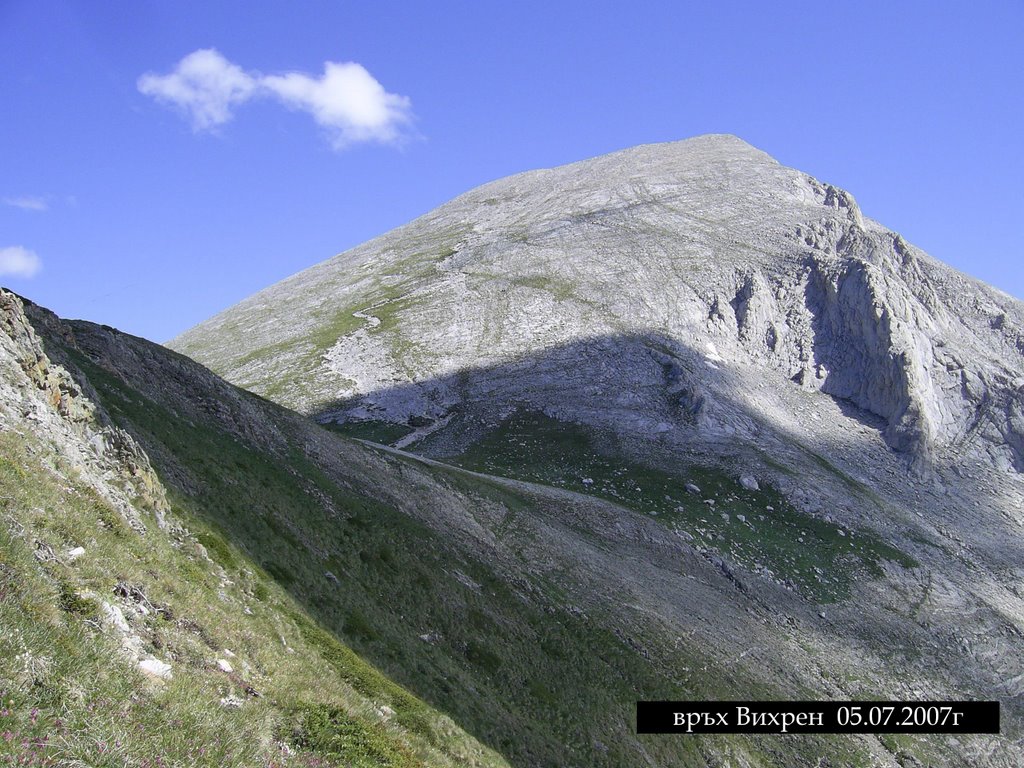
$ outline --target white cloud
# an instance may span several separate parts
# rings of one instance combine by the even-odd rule
[[[310,113],[317,123],[329,130],[335,148],[340,149],[350,144],[363,141],[394,142],[401,137],[403,128],[411,121],[411,103],[407,97],[389,93],[383,87],[363,66],[352,62],[342,63],[326,62],[323,76],[316,78],[300,73],[264,77],[260,83],[290,107]]]
[[[28,211],[44,211],[48,210],[48,204],[46,200],[40,197],[29,196],[24,197],[8,198],[3,198],[2,202],[6,205],[19,208]]]
[[[213,129],[229,121],[232,117],[232,108],[250,99],[256,90],[256,79],[231,62],[214,49],[200,49],[184,57],[170,74],[160,75],[151,72],[143,75],[138,79],[137,86],[141,93],[177,107],[187,113],[195,130],[200,131]]]
[[[140,92],[182,109],[190,118],[195,131],[211,130],[233,118],[233,107],[259,96],[274,98],[290,108],[309,113],[317,123],[328,130],[334,148],[340,150],[354,143],[373,141],[384,143],[397,143],[412,120],[411,103],[407,97],[390,93],[362,66],[353,62],[325,62],[323,76],[315,77],[300,72],[263,76],[256,72],[247,72],[212,48],[193,52],[181,60],[169,75],[147,73],[138,79]]]
[[[29,278],[33,277],[41,268],[41,261],[35,253],[20,246],[0,247],[0,276],[11,276]]]

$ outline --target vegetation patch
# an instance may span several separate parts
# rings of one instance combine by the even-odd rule
[[[884,559],[911,568],[918,563],[868,530],[847,529],[799,511],[771,486],[749,491],[733,476],[717,468],[694,465],[670,473],[606,454],[598,448],[599,441],[581,427],[532,412],[519,411],[451,462],[472,470],[555,486],[606,499],[643,514],[652,516],[681,535],[739,565],[796,587],[811,599],[825,603],[847,598],[854,580],[864,574],[880,576]],[[688,484],[699,489],[699,493],[686,490]]]
[[[336,759],[353,768],[414,768],[425,764],[416,759],[408,749],[395,742],[382,724],[356,720],[339,707],[320,704],[296,708],[292,713],[293,723],[288,739],[296,748],[306,750],[322,757]]]
[[[410,426],[381,420],[353,420],[341,422],[332,421],[323,423],[326,428],[344,435],[355,438],[386,445],[390,445],[413,432],[414,428]]]

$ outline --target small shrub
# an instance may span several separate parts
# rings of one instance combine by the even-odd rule
[[[339,707],[325,705],[306,705],[295,709],[295,721],[290,739],[294,746],[327,757],[344,760],[346,765],[361,767],[408,768],[419,764],[407,749],[387,733],[383,726],[376,724],[365,724],[355,720]]]
[[[495,675],[502,665],[502,659],[487,647],[475,641],[470,641],[467,647],[466,653],[466,657],[471,663],[487,672]]]
[[[124,538],[128,536],[131,530],[123,518],[106,504],[98,501],[94,505],[95,510],[99,524],[117,538]]]
[[[90,618],[95,616],[99,609],[99,605],[95,600],[81,596],[74,589],[71,584],[62,581],[59,588],[59,604],[61,609],[65,612],[81,618]]]
[[[557,706],[558,700],[554,694],[545,684],[538,680],[534,680],[529,683],[528,688],[530,694],[534,699],[543,704],[550,706]]]
[[[256,581],[253,587],[252,594],[255,599],[261,602],[265,602],[269,596],[269,590],[265,583],[261,581]]]
[[[237,570],[237,562],[228,545],[220,536],[212,532],[199,532],[196,537],[206,550],[210,557],[216,562],[227,570]]]
[[[379,549],[377,555],[379,560],[383,563],[389,565],[393,565],[395,562],[395,554],[389,545],[382,545]]]
[[[271,575],[280,585],[287,587],[295,582],[295,577],[293,573],[284,566],[273,562],[266,562],[263,566],[267,573]]]

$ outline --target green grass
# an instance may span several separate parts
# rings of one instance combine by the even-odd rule
[[[473,279],[473,284],[495,282],[507,282],[514,286],[529,288],[546,292],[559,302],[572,300],[584,304],[594,304],[591,300],[583,298],[577,295],[576,287],[570,280],[555,276],[542,274],[528,275],[520,275],[511,277],[483,271],[468,271],[467,274]]]
[[[915,560],[868,531],[847,529],[799,511],[771,486],[753,492],[742,487],[734,476],[714,467],[691,465],[670,473],[602,453],[591,435],[578,426],[560,422],[533,412],[518,412],[452,462],[472,470],[556,486],[610,500],[642,514],[656,516],[661,523],[692,538],[695,544],[716,551],[727,560],[757,572],[767,568],[775,579],[790,583],[814,601],[833,602],[848,597],[852,582],[862,575],[881,576],[881,562],[888,559],[907,567],[916,567]],[[689,494],[684,488],[690,482],[701,488],[701,494]]]
[[[269,398],[283,402],[291,402],[291,392],[299,394],[312,375],[321,367],[324,354],[342,338],[364,328],[370,332],[387,334],[394,358],[399,364],[409,356],[416,353],[416,348],[403,337],[399,320],[402,312],[417,304],[419,300],[409,295],[409,288],[382,284],[364,294],[364,301],[319,314],[312,329],[307,335],[278,342],[250,351],[228,365],[219,365],[218,370],[232,371],[235,378],[242,376],[241,369],[253,362],[269,361],[274,363],[268,377],[248,381],[247,386]],[[372,325],[365,319],[354,314],[360,311],[380,319],[379,325]],[[286,361],[283,368],[278,365],[281,361]]]
[[[410,751],[388,739],[385,727],[380,724],[371,724],[353,718],[341,708],[321,704],[297,708],[294,712],[291,730],[284,736],[297,746],[326,757],[338,758],[353,768],[411,768],[421,764]]]
[[[176,654],[175,679],[162,685],[148,683],[128,661],[123,661],[114,639],[98,630],[99,600],[116,603],[112,588],[121,576],[144,583],[150,596],[164,598],[185,589],[181,566],[169,544],[153,536],[118,536],[100,523],[98,499],[89,487],[58,476],[38,464],[39,446],[8,434],[0,435],[0,492],[3,498],[3,521],[0,532],[0,763],[35,765],[81,764],[98,766],[153,765],[248,766],[270,755],[261,741],[274,712],[262,702],[254,703],[244,712],[223,709],[216,701],[225,681],[212,679],[209,670],[188,665],[192,649],[185,634],[158,617],[139,622],[141,631],[159,633],[165,640],[163,655]],[[31,540],[42,542],[59,554],[73,541],[86,546],[86,554],[72,564],[34,558]],[[183,614],[187,614],[180,597],[170,597]],[[192,597],[204,593],[202,585],[193,585]],[[159,576],[141,576],[148,570]]]
[[[286,356],[296,348],[307,342],[302,339],[291,339],[279,342],[255,349],[232,361],[230,366],[232,370],[237,370],[252,362],[280,356]]]
[[[701,741],[636,737],[632,720],[637,698],[774,698],[780,693],[741,664],[718,666],[710,652],[666,636],[656,619],[591,606],[584,612],[567,605],[570,591],[560,575],[501,570],[488,558],[470,555],[455,536],[439,535],[398,509],[403,501],[357,471],[331,476],[301,449],[303,432],[275,406],[264,402],[265,427],[284,436],[274,449],[214,427],[199,404],[217,393],[196,392],[196,408],[177,414],[83,356],[73,353],[113,419],[141,441],[168,490],[176,520],[193,532],[170,538],[154,529],[142,537],[86,489],[70,514],[65,501],[19,503],[21,562],[51,586],[42,592],[17,568],[14,575],[72,635],[71,644],[87,636],[100,645],[91,658],[74,658],[57,687],[66,697],[44,709],[33,689],[19,689],[18,711],[22,721],[37,706],[52,720],[61,707],[79,707],[74,691],[98,691],[113,715],[76,737],[82,750],[116,742],[121,724],[164,733],[130,742],[130,751],[105,764],[137,765],[164,753],[166,764],[195,765],[422,765],[502,765],[501,757],[519,766],[706,765],[710,753],[772,764],[773,741],[722,736]],[[131,620],[152,653],[174,661],[174,682],[150,691],[128,664],[116,667],[118,686],[106,688],[87,677],[114,654],[108,637],[90,628],[97,617],[92,594],[108,600],[119,583],[138,586],[152,603],[168,609]],[[653,500],[667,478],[653,472],[628,481],[618,465],[603,467],[587,436],[538,423],[530,440],[507,425],[508,460],[545,435],[555,440],[529,478],[567,487],[583,466],[608,496]],[[423,476],[403,488],[421,494],[426,483],[459,497],[470,509],[504,517],[513,537],[516,517],[533,515],[541,501],[500,481],[382,454],[383,470],[398,478],[413,465]],[[38,565],[27,547],[33,536],[51,542],[55,549],[83,543],[90,553],[71,567]],[[237,678],[226,678],[212,663],[224,647],[233,649]],[[23,599],[10,609],[27,626],[39,626]],[[9,485],[26,487],[39,470],[28,463]],[[224,709],[218,701],[229,693],[246,701],[241,709]],[[166,710],[183,725],[169,728],[154,719]],[[295,750],[289,764],[280,758],[279,741]],[[247,699],[244,684],[252,684],[262,696]],[[57,647],[52,631],[41,647]],[[337,439],[338,453],[356,450]],[[519,540],[520,552],[528,555],[529,541]],[[800,755],[802,741],[785,752]]]
[[[190,514],[188,500],[175,499],[175,518],[197,531],[195,540],[182,532],[168,538],[147,518],[148,533],[139,535],[68,467],[58,464],[59,475],[38,463],[45,449],[23,436],[0,432],[0,733],[0,765],[8,759],[27,765],[165,766],[338,765],[500,765],[500,759],[476,744],[444,718],[322,630],[301,605],[244,550],[229,542],[210,519]],[[174,678],[161,684],[147,681],[118,647],[116,636],[100,631],[102,602],[122,606],[146,652],[171,662]],[[132,585],[152,607],[146,615],[132,611],[133,601],[117,596],[118,584]],[[213,665],[226,647],[234,650],[235,675],[227,676]],[[60,554],[80,544],[87,552],[73,562],[62,561]],[[386,702],[398,713],[391,722],[373,712]],[[218,702],[227,695],[245,703],[238,709],[225,708]],[[274,741],[289,744],[293,754],[285,757]],[[159,406],[129,397],[140,410]],[[56,553],[38,561],[32,551]],[[257,700],[247,694],[248,685],[261,694]],[[299,712],[329,714],[297,717]]]
[[[575,287],[570,281],[545,275],[530,275],[517,277],[512,280],[514,285],[532,288],[550,293],[558,301],[564,301],[573,298],[575,294]]]
[[[426,233],[418,237],[406,237],[403,241],[405,252],[376,271],[377,276],[390,281],[391,285],[407,288],[429,276],[434,272],[437,264],[455,253],[456,246],[471,230],[470,226],[464,225],[443,230]]]
[[[202,353],[207,344],[202,340],[196,340],[182,348],[185,353],[204,359],[211,369],[272,400],[308,411],[324,403],[309,403],[308,385],[316,371],[322,373],[323,355],[342,338],[364,328],[386,335],[396,364],[426,353],[422,348],[411,343],[401,332],[400,314],[418,302],[414,291],[428,283],[436,273],[438,264],[455,253],[458,245],[470,233],[470,227],[462,225],[403,240],[403,250],[388,263],[375,270],[373,281],[356,296],[351,297],[341,306],[308,306],[304,326],[310,328],[302,336],[286,337],[288,324],[278,324],[282,332],[262,336],[256,342],[251,338],[248,315],[244,314],[224,317],[216,335],[233,342],[218,348],[218,360]],[[353,314],[360,311],[379,317],[381,324],[375,327]]]
[[[342,422],[328,422],[321,424],[326,428],[347,436],[386,445],[391,445],[414,431],[414,427],[378,420],[354,420]]]

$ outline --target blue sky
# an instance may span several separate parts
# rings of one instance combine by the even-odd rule
[[[734,133],[786,163],[853,192],[864,211],[947,263],[1024,298],[1024,262],[1019,231],[1024,212],[1024,2],[812,2],[518,2],[184,2],[0,0],[0,272],[0,283],[68,317],[83,317],[161,342],[267,285],[413,218],[479,184],[519,171],[561,164],[642,143],[673,140],[711,132]],[[192,80],[176,69],[191,53],[217,51],[192,60]]]

